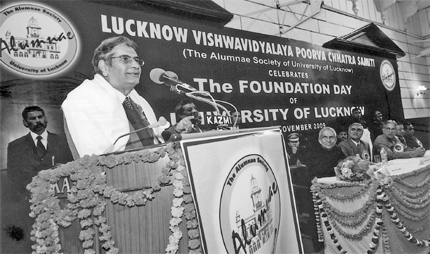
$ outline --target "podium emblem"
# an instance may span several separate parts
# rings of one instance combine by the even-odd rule
[[[234,164],[224,185],[221,198],[220,211],[220,228],[225,248],[227,253],[276,253],[275,249],[279,227],[281,203],[277,180],[271,168],[261,155],[252,154],[244,157]]]

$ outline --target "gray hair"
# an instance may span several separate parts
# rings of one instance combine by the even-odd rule
[[[331,127],[326,127],[322,128],[319,132],[319,138],[317,139],[321,140],[322,139],[323,133],[324,131],[328,130],[334,133],[334,136],[337,136],[337,134],[335,130]]]
[[[124,44],[132,48],[136,51],[137,51],[138,45],[132,40],[124,36],[119,36],[115,37],[111,37],[106,39],[102,41],[100,45],[95,49],[94,54],[92,59],[92,63],[94,70],[95,73],[102,74],[102,71],[98,68],[98,64],[100,60],[107,60],[108,65],[110,66],[111,65],[111,61],[112,60],[107,57],[114,47],[118,46],[116,45]]]

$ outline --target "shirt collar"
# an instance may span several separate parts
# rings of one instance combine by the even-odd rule
[[[360,142],[357,142],[350,138],[351,141],[356,145],[360,144]]]
[[[117,97],[120,102],[123,103],[126,97],[130,97],[130,96],[134,90],[131,91],[127,96],[125,95],[116,89],[103,77],[100,74],[96,74],[94,78],[98,82],[107,84],[106,85],[105,89],[106,89],[110,91],[110,93],[116,94]]]
[[[47,140],[48,134],[46,130],[40,135],[43,138],[41,139],[47,142]],[[33,132],[30,132],[32,139],[35,142],[37,142],[37,139],[36,139],[39,135]]]

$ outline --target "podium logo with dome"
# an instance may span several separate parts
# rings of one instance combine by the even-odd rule
[[[24,76],[39,77],[46,77],[56,75],[64,71],[72,65],[78,53],[79,48],[77,35],[70,23],[59,14],[50,8],[37,4],[18,4],[7,7],[1,11],[0,30],[0,61],[11,70]]]
[[[234,164],[224,184],[221,196],[219,216],[220,220],[220,229],[226,253],[276,253],[276,245],[280,223],[281,205],[278,183],[270,166],[261,155],[252,154],[244,157]]]

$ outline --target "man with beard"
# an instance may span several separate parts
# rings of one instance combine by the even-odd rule
[[[342,128],[343,129],[340,129],[337,135],[337,142],[338,144],[343,141],[348,139],[348,134],[347,130],[346,130]]]
[[[7,214],[3,213],[2,218],[3,223],[7,223],[5,230],[11,238],[2,239],[10,244],[9,246],[13,246],[15,253],[31,253],[32,249],[31,246],[33,243],[30,239],[30,232],[35,219],[29,218],[30,206],[29,202],[30,192],[26,190],[26,186],[31,182],[32,178],[42,170],[48,169],[59,164],[63,164],[73,160],[73,158],[65,137],[46,131],[48,121],[43,109],[37,106],[29,106],[22,111],[23,125],[31,130],[28,134],[9,143],[7,150],[7,175],[10,181],[7,194],[10,199],[11,203],[4,204],[5,200],[2,200],[2,205],[8,206],[8,210]],[[9,250],[3,250],[3,253],[9,253]],[[18,244],[12,244],[17,240]],[[14,230],[7,230],[6,227]]]

